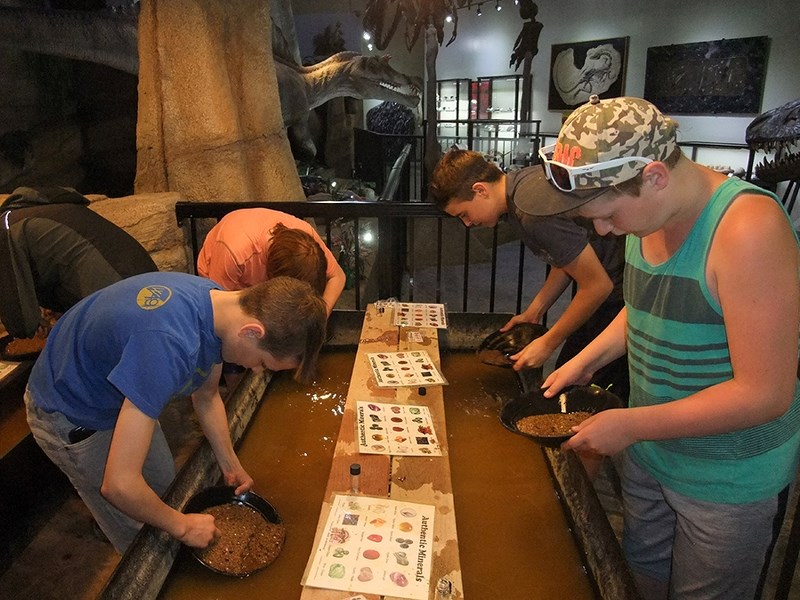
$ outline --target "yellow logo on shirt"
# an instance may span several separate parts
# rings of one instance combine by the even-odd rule
[[[172,294],[171,289],[165,286],[157,285],[152,285],[141,289],[137,295],[137,303],[139,307],[145,310],[151,310],[156,309],[162,306],[171,298]]]

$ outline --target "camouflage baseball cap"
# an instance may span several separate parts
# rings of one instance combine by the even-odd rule
[[[608,187],[631,179],[639,173],[647,162],[664,160],[677,148],[676,123],[662,114],[653,104],[641,98],[621,97],[601,100],[594,94],[588,102],[574,111],[563,124],[549,159],[572,168],[588,167],[569,174],[570,191],[561,191],[544,172],[536,177],[535,192],[514,201],[522,211],[534,215],[549,215],[563,213],[578,207],[604,192]],[[543,165],[555,170],[558,165]]]

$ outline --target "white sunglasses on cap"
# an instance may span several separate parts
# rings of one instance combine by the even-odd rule
[[[579,189],[576,180],[576,176],[599,172],[633,162],[639,162],[645,164],[652,163],[652,159],[639,156],[626,156],[598,163],[594,163],[576,167],[563,164],[552,159],[556,144],[541,147],[538,153],[546,178],[550,181],[560,190],[564,192],[573,192]]]

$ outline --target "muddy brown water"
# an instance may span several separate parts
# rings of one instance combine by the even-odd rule
[[[541,450],[534,442],[503,429],[497,415],[504,399],[518,392],[511,370],[481,364],[471,352],[444,354],[441,367],[448,381],[444,397],[464,597],[470,600],[525,600],[563,598],[582,600],[595,597],[555,492]],[[248,578],[238,579],[216,574],[202,567],[187,551],[181,553],[158,598],[166,600],[230,599],[255,598],[289,600],[301,597],[301,578],[310,556],[355,356],[353,352],[336,351],[321,354],[319,373],[311,387],[302,387],[283,374],[274,379],[238,450],[241,461],[256,481],[254,490],[274,505],[287,527],[285,547],[275,563]]]

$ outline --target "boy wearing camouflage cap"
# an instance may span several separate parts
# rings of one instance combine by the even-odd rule
[[[645,598],[753,598],[761,585],[773,540],[773,526],[782,519],[789,485],[797,471],[800,442],[800,384],[797,373],[800,320],[799,242],[786,212],[775,195],[746,182],[717,173],[684,157],[677,145],[675,125],[648,102],[635,98],[600,100],[595,96],[564,123],[554,147],[542,149],[544,179],[535,198],[520,207],[535,214],[550,215],[570,211],[592,220],[598,233],[626,234],[625,309],[597,339],[545,380],[546,396],[556,396],[566,385],[590,381],[593,371],[627,351],[631,375],[630,408],[600,412],[581,423],[563,448],[612,455],[622,452],[622,481],[624,501],[624,550]]]
[[[576,282],[577,291],[566,310],[544,335],[531,342],[520,352],[512,356],[515,370],[539,367],[561,346],[556,365],[564,364],[604,329],[622,308],[623,242],[615,236],[597,236],[586,219],[581,222],[565,216],[533,217],[519,210],[519,205],[535,200],[531,190],[543,174],[538,166],[505,173],[478,153],[453,148],[444,155],[435,169],[430,187],[431,200],[443,211],[462,220],[466,226],[495,226],[501,218],[506,218],[519,234],[527,248],[540,259],[552,267],[542,287],[524,312],[511,318],[500,330],[504,331],[521,322],[540,323],[548,310],[572,282]],[[610,386],[611,390],[624,399],[627,395],[627,365],[624,356],[595,375],[595,382],[605,388]]]

